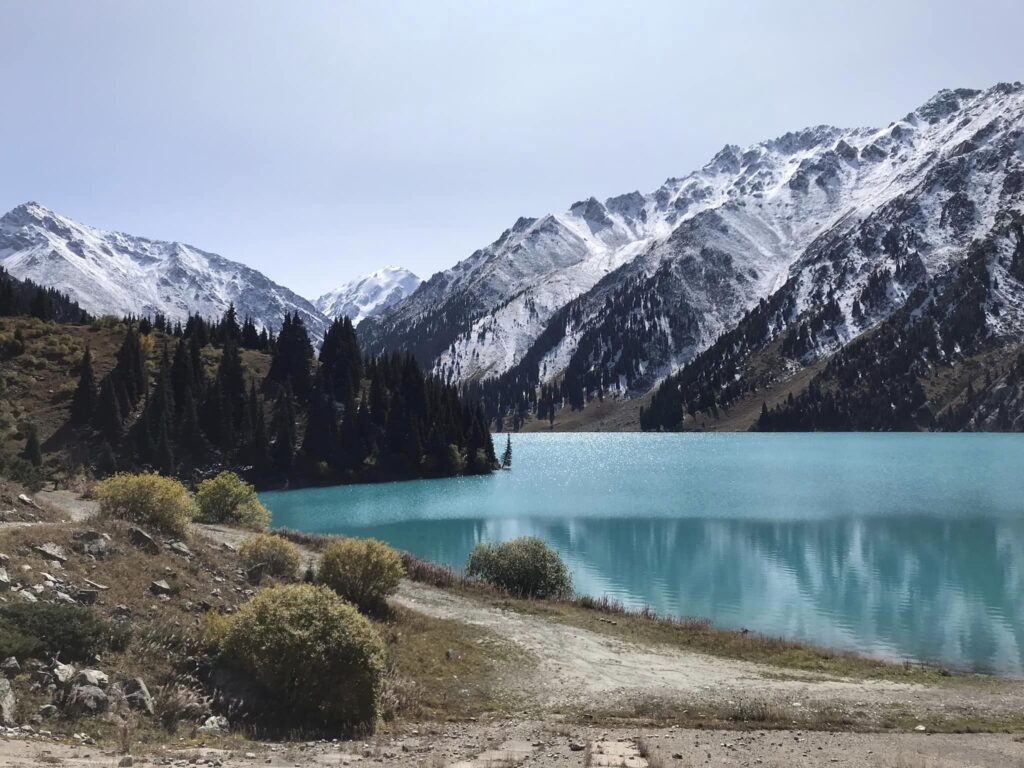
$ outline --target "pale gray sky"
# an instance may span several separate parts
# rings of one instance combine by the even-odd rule
[[[812,124],[881,125],[896,119],[944,87],[981,87],[1024,78],[1024,4],[1018,0],[843,2],[671,0],[665,2],[387,1],[209,2],[0,0],[0,209],[32,199],[89,224],[164,239],[178,239],[247,263],[310,298],[362,273],[393,262],[427,277],[493,240],[519,216],[562,210],[578,199],[654,188],[701,165],[725,143],[745,144]]]

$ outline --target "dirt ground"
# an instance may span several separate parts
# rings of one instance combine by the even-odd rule
[[[132,758],[133,765],[217,765],[229,768],[246,766],[297,767],[382,765],[439,768],[484,768],[600,766],[622,766],[626,768],[760,766],[767,768],[819,768],[826,765],[858,768],[1019,768],[1024,765],[1024,745],[1007,734],[866,734],[802,731],[740,731],[661,729],[609,729],[570,727],[536,721],[508,721],[484,725],[466,724],[423,725],[367,741],[328,743],[253,744],[245,752],[198,748],[165,750]],[[123,757],[115,751],[34,740],[0,740],[0,765],[11,768],[50,765],[84,768],[118,766]]]

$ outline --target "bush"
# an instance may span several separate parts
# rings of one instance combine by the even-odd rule
[[[151,472],[136,475],[120,473],[98,483],[95,493],[100,503],[100,512],[104,515],[154,527],[166,533],[176,535],[187,535],[192,520],[196,517],[197,507],[185,487],[177,480]]]
[[[383,605],[387,596],[395,592],[404,574],[401,557],[394,549],[374,539],[336,539],[327,544],[322,551],[318,571],[318,581],[328,586],[343,598],[365,611],[377,609]]]
[[[222,645],[222,658],[245,674],[262,689],[278,711],[264,713],[279,727],[297,725],[349,730],[372,727],[378,715],[379,700],[385,668],[384,645],[369,621],[325,587],[301,584],[273,587],[259,592],[241,607],[232,619]]]
[[[252,568],[258,565],[263,565],[267,574],[280,578],[294,579],[301,562],[300,552],[294,544],[278,536],[267,534],[258,534],[243,541],[239,549],[239,556],[246,568]]]
[[[109,649],[125,650],[129,639],[129,631],[126,626],[110,623],[98,617],[85,607],[51,603],[16,603],[0,607],[0,655],[22,657],[58,656],[65,661],[84,661]]]
[[[479,544],[471,551],[467,564],[467,576],[481,579],[521,597],[550,598],[569,597],[572,592],[571,578],[565,565],[559,554],[537,537],[525,537],[498,544]]]
[[[202,482],[197,489],[196,498],[201,518],[204,522],[237,524],[263,531],[269,526],[271,515],[258,499],[254,487],[232,472],[224,471],[213,478]]]

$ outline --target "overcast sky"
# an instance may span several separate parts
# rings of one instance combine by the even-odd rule
[[[0,0],[0,209],[31,199],[88,224],[156,238],[179,240],[245,262],[310,298],[356,276],[388,264],[404,265],[425,277],[492,241],[519,216],[564,210],[576,200],[654,188],[699,166],[725,143],[746,144],[812,124],[885,125],[945,87],[980,87],[1024,78],[1024,3],[1019,0],[840,2],[699,2],[494,1],[210,2]]]

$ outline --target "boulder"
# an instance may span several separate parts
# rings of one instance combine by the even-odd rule
[[[124,685],[124,691],[126,700],[130,709],[152,715],[154,711],[154,705],[152,697],[145,683],[142,678],[134,678],[127,681]]]
[[[175,540],[171,542],[167,545],[168,549],[175,553],[188,558],[192,558],[193,554],[189,548],[183,542]]]
[[[109,682],[108,676],[101,671],[94,669],[82,669],[73,677],[73,684],[77,686],[94,686],[103,689],[107,687]]]
[[[133,545],[146,552],[153,555],[159,554],[160,548],[156,540],[141,528],[133,526],[129,532],[130,540]]]
[[[172,594],[172,590],[169,584],[164,580],[158,580],[152,582],[150,586],[150,591],[154,594],[159,596],[164,595],[168,596]]]
[[[68,556],[62,547],[52,542],[48,542],[43,544],[33,546],[32,549],[35,553],[39,554],[49,561],[55,561],[61,564],[67,562]]]
[[[70,664],[64,664],[56,662],[50,672],[53,678],[58,684],[63,685],[67,684],[73,679],[76,669]]]
[[[75,599],[80,603],[84,605],[92,605],[96,603],[98,598],[98,591],[93,589],[78,589],[75,595]]]
[[[57,715],[59,711],[56,705],[48,704],[40,707],[38,711],[39,716],[45,719],[51,718]]]
[[[4,677],[0,677],[0,725],[13,728],[16,724],[16,711],[17,703],[13,689],[9,680]]]
[[[2,673],[4,677],[11,679],[15,678],[21,671],[21,667],[16,657],[10,656],[0,664],[0,673]]]
[[[7,571],[5,567],[0,567],[0,592],[5,592],[10,590],[11,586],[11,581]]]
[[[93,557],[98,560],[102,560],[106,558],[110,551],[108,541],[99,532],[93,531],[87,531],[75,536],[76,540],[72,546],[75,551],[81,554]]]
[[[24,602],[33,603],[38,602],[38,597],[29,590],[23,589],[14,593],[15,597],[16,597]]]
[[[86,685],[72,687],[65,700],[64,706],[66,714],[72,717],[97,715],[106,712],[109,706],[109,700],[105,692],[97,686]]]
[[[197,730],[202,733],[218,733],[229,730],[229,721],[223,716],[214,715],[207,718],[202,725]]]
[[[77,601],[65,592],[59,590],[54,592],[54,600],[57,602],[75,605]]]

